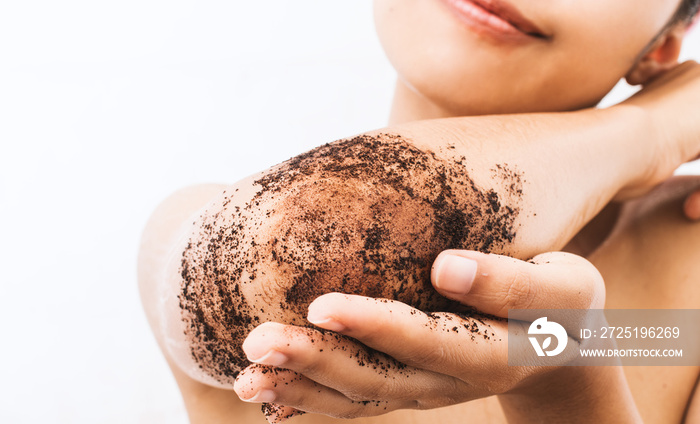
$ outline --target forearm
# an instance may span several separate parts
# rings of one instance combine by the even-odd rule
[[[388,129],[393,133],[402,134],[421,149],[440,151],[464,160],[469,177],[482,187],[491,188],[505,196],[513,179],[503,178],[496,165],[501,165],[518,174],[522,187],[522,195],[511,198],[512,206],[518,208],[519,212],[516,222],[517,234],[505,253],[523,258],[527,258],[544,251],[559,249],[621,191],[630,192],[649,187],[645,182],[652,167],[654,135],[642,110],[635,107],[618,107],[604,110],[588,110],[569,113],[455,118],[419,122]]]

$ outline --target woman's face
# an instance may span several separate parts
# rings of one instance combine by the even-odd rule
[[[595,105],[633,66],[644,48],[665,26],[679,5],[681,0],[417,0],[375,0],[375,22],[380,40],[389,59],[399,74],[400,81],[451,115],[458,115],[571,110]]]

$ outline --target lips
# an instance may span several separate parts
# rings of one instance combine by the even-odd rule
[[[465,20],[487,27],[493,31],[505,34],[519,33],[530,37],[546,39],[550,37],[543,30],[534,23],[528,19],[516,8],[503,0],[443,0],[451,9],[457,13]]]

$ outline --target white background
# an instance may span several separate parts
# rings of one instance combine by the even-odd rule
[[[185,423],[186,417],[177,388],[151,336],[138,297],[135,266],[139,235],[149,214],[164,197],[181,186],[206,182],[232,182],[322,143],[386,125],[394,76],[374,36],[370,0],[225,1],[187,0],[54,1],[8,0],[0,5],[0,326],[0,422],[65,423]],[[700,58],[700,39],[696,31],[685,48],[684,57]],[[622,89],[608,104],[628,92]]]

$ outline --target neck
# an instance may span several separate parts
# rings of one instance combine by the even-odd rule
[[[433,119],[451,117],[456,115],[437,105],[426,97],[409,86],[399,78],[396,83],[394,95],[392,102],[391,111],[389,119],[389,125],[395,125],[418,120]]]

